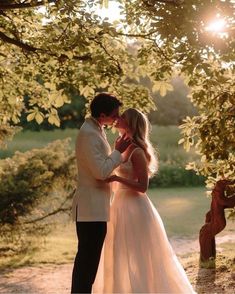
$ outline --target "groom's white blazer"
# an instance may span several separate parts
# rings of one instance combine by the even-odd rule
[[[122,161],[122,157],[119,151],[115,150],[111,153],[111,149],[104,131],[97,121],[93,118],[87,118],[80,129],[76,143],[76,155],[78,174],[78,179],[77,188],[73,200],[72,209],[73,219],[77,221],[109,221],[110,205],[110,199],[111,193],[110,184],[104,182],[104,181]]]

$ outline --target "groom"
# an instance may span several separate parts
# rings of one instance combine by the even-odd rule
[[[79,132],[76,144],[76,156],[78,172],[78,187],[72,204],[73,215],[76,221],[76,227],[78,239],[78,251],[75,258],[72,276],[72,284],[71,293],[91,293],[93,283],[96,276],[102,248],[107,229],[107,221],[109,220],[110,198],[111,193],[109,184],[104,181],[122,161],[122,154],[130,144],[129,139],[121,138],[115,144],[115,149],[112,153],[103,128],[104,125],[112,125],[119,117],[119,108],[122,104],[115,96],[105,93],[99,93],[93,100],[90,105],[91,117],[86,119]]]

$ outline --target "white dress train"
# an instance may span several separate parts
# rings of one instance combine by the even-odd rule
[[[146,194],[137,192],[130,189],[127,186],[117,183],[116,188],[111,206],[111,211],[110,220],[99,266],[95,282],[93,286],[93,293],[183,293],[187,294],[191,293],[195,293],[189,281],[183,268],[179,262],[169,242],[160,216],[150,200]],[[119,168],[115,170],[118,175],[127,178],[135,178],[130,155],[127,162],[121,164]]]

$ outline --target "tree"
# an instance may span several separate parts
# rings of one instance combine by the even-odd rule
[[[78,129],[84,121],[85,114],[85,107],[86,101],[83,96],[80,96],[78,92],[74,87],[66,85],[62,87],[66,90],[66,95],[70,98],[70,103],[67,103],[58,109],[58,116],[60,120],[60,124],[59,128],[62,129],[70,128],[74,128]],[[18,125],[24,129],[22,130],[31,130],[35,131],[46,130],[51,130],[58,129],[58,126],[51,124],[45,119],[40,125],[34,120],[27,122],[27,115],[28,115],[27,111],[23,111],[20,118],[20,122]],[[30,98],[27,96],[24,97],[24,102],[27,108]]]
[[[41,0],[27,1],[1,1],[0,8],[1,29],[0,34],[0,67],[1,86],[0,103],[1,113],[0,120],[1,126],[0,137],[3,141],[8,134],[13,134],[15,127],[19,121],[22,111],[28,111],[28,120],[35,120],[39,123],[46,119],[52,124],[59,125],[57,109],[69,101],[62,86],[66,83],[74,86],[89,101],[97,90],[106,90],[121,96],[126,107],[137,107],[146,112],[155,107],[147,88],[137,83],[141,78],[148,77],[151,82],[153,92],[158,92],[163,96],[173,89],[169,81],[175,76],[182,77],[191,90],[191,100],[198,110],[198,115],[192,118],[187,118],[182,126],[183,137],[181,141],[187,151],[193,146],[201,156],[201,163],[190,163],[188,168],[193,168],[199,173],[208,177],[208,185],[222,178],[235,178],[235,157],[234,153],[235,141],[234,123],[235,118],[234,83],[234,30],[232,30],[234,2],[218,0],[205,1],[201,0],[145,0],[125,1],[117,0],[123,18],[118,22],[110,23],[96,15],[96,8],[101,5],[107,5],[108,1]],[[207,23],[219,15],[227,22],[223,34],[214,34],[206,29]],[[27,109],[23,100],[24,95],[31,97]],[[135,50],[129,50],[129,44],[133,44]],[[44,11],[37,9],[43,5]]]
[[[150,122],[153,124],[164,125],[180,125],[183,119],[187,116],[191,117],[197,114],[197,109],[193,106],[191,102],[187,97],[189,93],[189,89],[183,82],[183,81],[176,77],[171,83],[174,88],[174,91],[169,91],[165,97],[159,97],[160,95],[158,93],[153,95],[153,97],[156,103],[157,110],[152,110],[149,115]]]

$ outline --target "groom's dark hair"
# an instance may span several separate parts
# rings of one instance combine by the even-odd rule
[[[104,113],[106,115],[110,115],[113,110],[121,106],[122,106],[122,102],[119,101],[115,96],[108,93],[101,93],[97,95],[96,95],[92,101],[90,105],[90,108],[92,117],[97,118],[99,117],[101,113]]]

